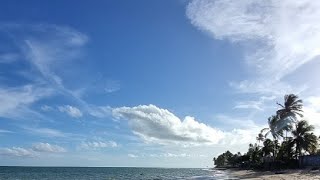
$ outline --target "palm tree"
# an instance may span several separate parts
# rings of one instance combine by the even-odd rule
[[[287,161],[288,163],[288,160],[292,159],[294,155],[294,144],[292,140],[292,137],[291,137],[287,140],[289,141],[284,141],[282,142],[280,147],[279,149],[278,158],[284,161]]]
[[[264,155],[265,156],[270,155],[272,153],[273,155],[275,147],[275,146],[272,140],[268,139],[266,139],[263,143],[264,146],[261,148],[263,149],[261,149]]]
[[[295,130],[292,131],[293,137],[292,141],[295,145],[296,149],[296,158],[302,155],[302,151],[304,150],[309,153],[313,153],[317,148],[317,136],[312,133],[313,129],[314,131],[314,126],[308,124],[308,122],[304,120],[300,120],[296,125],[296,126]]]
[[[279,137],[283,136],[283,130],[281,126],[281,122],[280,121],[279,116],[275,115],[272,115],[272,116],[268,118],[268,126],[270,127],[262,129],[260,133],[262,134],[265,132],[266,132],[265,135],[266,138],[269,134],[271,134],[274,140],[279,138]]]
[[[285,141],[287,141],[287,132],[291,130],[292,130],[292,122],[297,122],[297,116],[303,117],[302,111],[303,112],[302,108],[303,106],[303,102],[297,95],[293,94],[289,94],[284,96],[284,104],[276,103],[282,108],[277,111],[277,115],[278,115],[281,121],[281,125],[283,130],[286,132]]]
[[[272,116],[268,118],[268,126],[270,127],[262,129],[260,133],[262,134],[266,131],[265,137],[267,137],[270,133],[272,136],[274,141],[273,142],[274,145],[273,150],[273,156],[275,157],[277,153],[278,147],[278,143],[277,139],[278,139],[283,136],[283,128],[281,122],[279,118],[280,117],[276,115],[272,115]]]
[[[265,138],[263,134],[261,133],[259,133],[257,137],[256,138],[257,142],[258,140],[258,144],[260,144],[260,142],[263,142]]]
[[[276,103],[282,108],[277,111],[277,115],[279,115],[280,119],[284,119],[289,117],[296,118],[297,115],[301,117],[303,117],[302,112],[303,112],[302,108],[303,106],[303,102],[297,95],[293,94],[289,94],[284,96],[284,104]]]

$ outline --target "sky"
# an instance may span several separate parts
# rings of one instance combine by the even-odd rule
[[[304,118],[316,127],[316,134],[320,136],[320,73],[319,69],[320,41],[320,2],[309,0],[294,1],[290,0],[169,0],[153,1],[143,0],[133,1],[115,0],[91,2],[87,1],[47,1],[33,0],[27,1],[1,0],[0,8],[0,165],[47,166],[114,166],[157,167],[213,167],[212,158],[227,150],[234,152],[246,152],[249,143],[255,143],[257,135],[261,129],[267,127],[267,118],[277,111],[277,102],[282,103],[284,94],[295,93],[304,101]]]

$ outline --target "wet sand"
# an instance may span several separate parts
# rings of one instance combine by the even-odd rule
[[[241,170],[234,169],[230,170],[226,170],[234,177],[241,179],[265,180],[320,180],[320,171],[318,170],[304,169],[291,170],[275,171],[261,171],[245,170]]]

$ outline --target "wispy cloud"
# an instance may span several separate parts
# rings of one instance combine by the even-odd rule
[[[56,93],[64,95],[72,98],[85,108],[88,105],[74,93],[74,91],[65,87],[61,73],[61,67],[73,61],[82,57],[84,45],[87,43],[89,38],[85,35],[71,28],[64,26],[59,26],[47,24],[0,24],[0,32],[7,33],[9,37],[12,37],[13,41],[20,51],[19,53],[21,58],[25,60],[31,65],[32,69],[28,69],[28,72],[33,74],[28,76],[36,79],[36,81],[41,81],[42,85],[45,85],[49,88],[53,89]],[[14,57],[6,55],[5,58],[8,59],[8,58],[12,59]],[[32,84],[33,86],[37,86],[37,84]]]
[[[265,102],[268,101],[273,100],[277,97],[273,96],[266,97],[268,96],[263,96],[258,99],[260,100],[252,101],[245,101],[237,102],[235,106],[234,105],[234,109],[253,109],[257,110],[262,111],[265,109]]]
[[[120,90],[120,82],[118,81],[113,80],[109,79],[106,81],[106,84],[104,88],[104,91],[107,93],[112,93]]]
[[[8,130],[2,129],[0,129],[0,133],[13,133],[13,132]]]
[[[48,143],[44,143],[40,142],[41,143],[36,143],[32,145],[32,150],[37,152],[41,152],[56,153],[66,152],[66,149],[62,147],[57,145],[53,145]]]
[[[87,142],[83,142],[80,144],[80,148],[82,149],[89,150],[94,150],[106,148],[113,148],[118,147],[118,144],[116,142],[112,141],[85,141]]]
[[[245,92],[252,92],[273,93],[277,94],[281,91],[289,92],[292,88],[289,85],[280,81],[287,75],[293,72],[303,65],[317,58],[320,54],[320,49],[318,43],[320,39],[320,24],[318,20],[320,16],[319,7],[320,9],[320,2],[311,0],[294,1],[288,0],[279,1],[251,0],[242,1],[222,0],[192,0],[187,7],[187,15],[193,25],[210,34],[217,39],[225,39],[234,42],[244,43],[245,47],[245,59],[251,71],[256,73],[257,78],[254,78],[249,81],[244,81],[239,84],[235,82],[231,85]]]
[[[28,133],[35,134],[46,137],[66,137],[69,135],[66,133],[64,133],[58,130],[49,128],[44,128],[36,127],[38,128],[28,127],[24,127],[24,128]]]
[[[202,157],[207,158],[207,155],[199,154],[180,153],[174,153],[166,152],[164,153],[154,153],[148,154],[142,153],[138,155],[136,154],[128,154],[128,157],[133,158],[185,158],[198,157]]]
[[[128,154],[128,157],[133,158],[138,158],[138,156],[134,154]]]
[[[0,87],[0,100],[2,104],[0,108],[0,116],[9,118],[16,117],[23,117],[24,113],[29,113],[27,112],[26,112],[26,108],[33,103],[42,98],[47,97],[53,93],[52,89],[38,85],[24,85],[26,86],[19,87],[15,87],[11,88],[7,87]]]
[[[0,156],[4,156],[19,157],[35,157],[37,156],[36,152],[32,151],[34,150],[28,149],[27,149],[19,147],[13,147],[11,148],[0,148]]]
[[[46,105],[42,105],[40,108],[41,110],[46,112],[54,110],[53,107]]]
[[[59,106],[58,108],[60,112],[62,112],[66,113],[70,116],[76,118],[82,117],[83,115],[81,111],[76,107],[74,107],[69,105],[65,105],[63,106]]]
[[[31,148],[16,147],[6,148],[0,148],[0,156],[18,157],[27,158],[31,158],[38,157],[42,154],[40,153],[59,153],[66,152],[66,151],[63,147],[56,145],[52,145],[48,143],[34,143]]]

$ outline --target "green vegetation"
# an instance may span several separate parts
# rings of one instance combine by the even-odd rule
[[[263,168],[267,169],[278,168],[294,168],[298,166],[298,157],[302,155],[310,155],[319,154],[318,145],[318,137],[313,134],[314,127],[305,120],[303,120],[303,101],[293,94],[284,95],[284,104],[277,103],[280,107],[276,114],[269,117],[268,120],[268,127],[261,130],[256,139],[258,143],[250,144],[247,153],[241,155],[240,153],[234,154],[228,151],[213,159],[216,167],[231,167],[254,168]],[[264,146],[258,146],[262,142]]]

